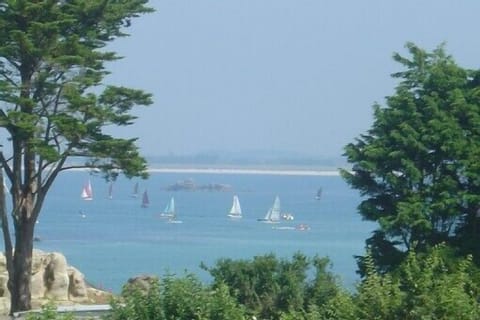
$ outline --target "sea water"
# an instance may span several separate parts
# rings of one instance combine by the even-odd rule
[[[61,174],[51,188],[36,226],[35,235],[41,240],[35,243],[35,248],[46,251],[58,251],[66,256],[68,263],[78,268],[93,285],[118,293],[129,278],[141,274],[152,274],[160,276],[167,274],[183,275],[194,272],[202,281],[210,281],[209,274],[200,268],[201,262],[212,267],[219,258],[249,259],[257,255],[273,253],[282,258],[290,258],[295,252],[301,252],[310,257],[316,256],[328,257],[332,263],[331,271],[338,275],[344,286],[352,287],[357,280],[355,256],[364,254],[365,240],[372,232],[374,225],[361,220],[356,208],[361,200],[358,192],[352,189],[338,176],[267,175],[253,174],[152,173],[148,180],[129,180],[121,177],[113,184],[111,200],[108,195],[109,186],[101,177],[91,176],[85,172],[75,171]],[[231,185],[231,191],[167,191],[168,186],[184,179],[192,179],[195,184],[202,185],[217,183]],[[280,199],[282,211],[294,214],[294,221],[284,221],[275,225],[258,222],[257,218],[263,218],[277,195]],[[173,195],[180,223],[171,224],[159,215]],[[232,204],[233,194],[239,196],[244,218],[233,220],[227,216]],[[80,196],[82,186],[90,179],[93,189],[93,201],[83,201]],[[141,193],[148,192],[150,202],[147,208],[141,208]],[[299,231],[293,227],[299,224],[308,224],[311,230]],[[136,181],[140,185],[138,197],[131,197]],[[321,200],[314,199],[319,187],[323,190]]]

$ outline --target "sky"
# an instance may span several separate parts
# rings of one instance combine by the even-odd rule
[[[389,75],[402,69],[392,58],[394,51],[406,55],[405,43],[410,41],[430,52],[444,42],[446,50],[461,67],[478,69],[480,62],[480,39],[478,35],[480,4],[478,0],[451,1],[441,0],[371,0],[367,1],[325,0],[150,0],[156,11],[135,19],[127,31],[131,36],[116,40],[111,46],[123,59],[110,65],[109,83],[142,89],[153,94],[154,105],[140,108],[133,113],[138,116],[135,125],[115,131],[118,136],[139,137],[138,144],[143,155],[187,155],[203,153],[224,153],[253,154],[257,152],[283,152],[309,157],[339,157],[343,152],[344,146],[369,129],[373,123],[372,106],[377,102],[384,106],[385,97],[393,94],[396,82]]]

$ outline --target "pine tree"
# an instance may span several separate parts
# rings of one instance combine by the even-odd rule
[[[30,295],[32,255],[34,228],[46,195],[59,173],[72,168],[98,168],[108,180],[123,172],[127,177],[140,176],[146,177],[146,160],[140,156],[134,139],[118,139],[104,132],[106,126],[128,126],[135,118],[130,112],[134,106],[152,104],[151,95],[138,90],[104,85],[103,81],[108,72],[105,64],[120,58],[115,53],[107,50],[106,45],[117,38],[127,36],[124,31],[135,17],[151,11],[146,5],[147,0],[0,0],[0,125],[7,144],[3,145],[0,154],[0,163],[11,186],[13,226],[15,232],[14,251],[7,226],[3,225],[9,279],[8,286],[11,293],[11,312],[31,309]],[[3,222],[7,220],[4,213]]]

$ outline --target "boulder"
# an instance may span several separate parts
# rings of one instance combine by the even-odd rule
[[[32,273],[31,284],[31,291],[32,299],[43,299],[45,296],[46,289],[44,279],[44,273],[42,272],[37,272],[33,274]]]
[[[49,253],[38,250],[34,250],[32,260],[32,280],[31,284],[32,306],[37,307],[53,300],[60,305],[69,305],[77,303],[88,304],[108,303],[112,297],[111,293],[96,289],[88,285],[83,274],[77,269],[68,265],[66,258],[61,253],[55,252]],[[0,254],[0,314],[7,314],[9,310],[10,296],[7,286],[8,278],[8,273],[6,269],[6,260],[4,254]]]
[[[69,282],[69,277],[67,271],[67,263],[66,259],[62,254],[54,252],[55,253],[50,253],[47,257],[47,261],[46,266],[44,270],[44,283],[46,287],[45,297],[50,299],[63,301],[68,300]]]
[[[82,302],[88,301],[88,297],[87,286],[84,275],[80,271],[73,267],[68,267],[68,273],[69,283],[68,294],[71,300]]]

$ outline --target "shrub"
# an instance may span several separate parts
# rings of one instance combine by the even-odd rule
[[[219,320],[225,319],[240,320],[245,319],[243,310],[229,294],[226,286],[220,286],[213,291],[210,287],[203,285],[194,275],[188,275],[181,278],[177,278],[173,276],[166,276],[163,280],[152,279],[151,283],[147,290],[141,290],[140,288],[130,287],[123,292],[123,297],[112,302],[113,311],[106,319],[113,320]]]

